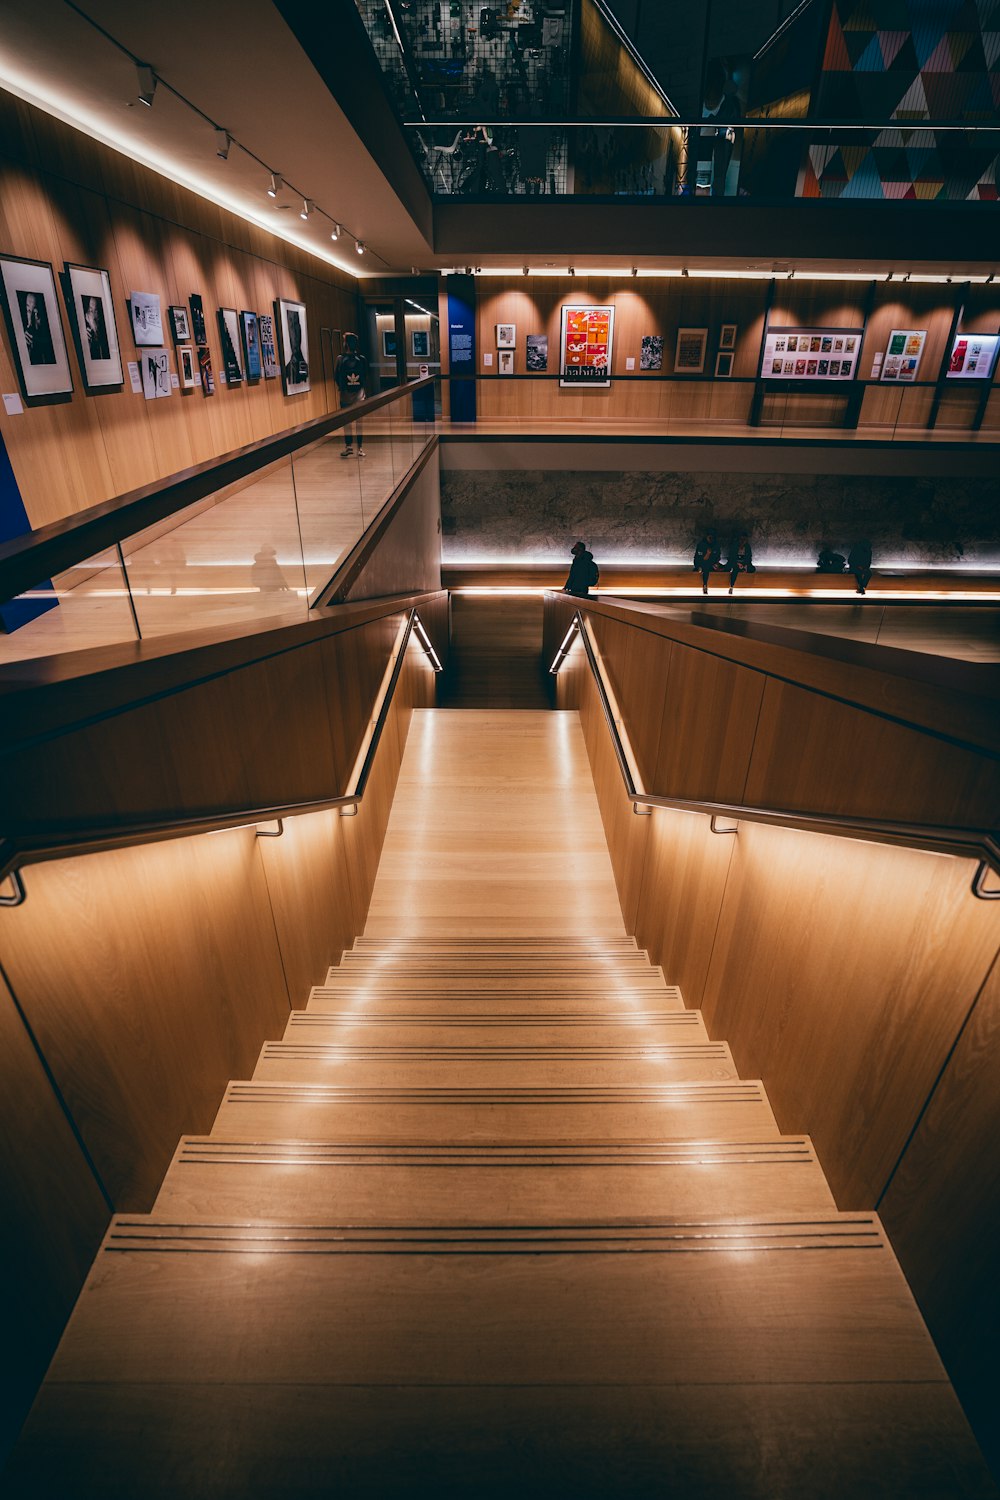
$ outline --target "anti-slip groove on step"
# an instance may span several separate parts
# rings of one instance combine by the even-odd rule
[[[537,1061],[702,1061],[728,1062],[728,1047],[722,1043],[649,1043],[643,1046],[534,1045],[476,1045],[387,1046],[332,1043],[279,1042],[265,1042],[261,1054],[262,1060],[345,1061],[371,1060],[384,1061],[396,1060],[403,1061],[439,1060],[459,1062]]]
[[[701,1013],[695,1010],[673,1011],[646,1011],[636,1014],[622,1014],[616,1011],[596,1012],[561,1012],[549,1015],[536,1012],[507,1012],[501,1015],[480,1015],[473,1012],[450,1012],[443,1014],[420,1012],[394,1012],[389,1015],[360,1014],[356,1011],[330,1012],[295,1011],[290,1014],[288,1025],[291,1029],[337,1026],[392,1027],[425,1026],[437,1028],[464,1026],[506,1028],[604,1026],[630,1028],[661,1026],[682,1029],[697,1029],[701,1023]]]
[[[351,1002],[357,1006],[370,1005],[382,999],[422,1001],[433,998],[451,1001],[478,1002],[487,1005],[498,1000],[549,1001],[575,997],[601,999],[606,1005],[640,1003],[650,999],[674,1001],[679,1007],[683,1004],[679,987],[659,984],[643,986],[593,985],[575,985],[564,990],[550,988],[528,989],[512,988],[509,984],[490,987],[470,984],[469,988],[443,988],[438,991],[417,986],[384,987],[372,985],[362,985],[353,980],[350,984],[316,986],[310,992],[310,1000],[319,999],[344,1003]]]
[[[184,1138],[174,1165],[254,1165],[267,1164],[320,1166],[507,1167],[514,1166],[537,1169],[548,1167],[711,1166],[814,1165],[816,1158],[808,1138],[784,1138],[749,1142],[678,1140],[640,1142],[536,1143],[525,1145],[462,1143],[439,1145],[416,1142],[411,1144],[347,1143],[301,1140],[231,1141],[212,1137]]]
[[[759,1081],[701,1082],[610,1087],[490,1088],[429,1087],[425,1088],[373,1087],[307,1083],[268,1082],[251,1080],[230,1083],[224,1101],[229,1104],[291,1102],[310,1103],[367,1102],[380,1103],[403,1102],[420,1105],[465,1104],[584,1104],[669,1102],[675,1104],[764,1102],[765,1093]]]

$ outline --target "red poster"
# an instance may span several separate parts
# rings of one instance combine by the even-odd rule
[[[614,310],[610,307],[580,305],[562,307],[562,318],[560,372],[562,385],[609,385],[610,379]]]

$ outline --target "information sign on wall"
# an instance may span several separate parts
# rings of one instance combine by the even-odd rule
[[[891,330],[881,370],[881,380],[895,382],[911,382],[915,380],[927,335],[926,331],[906,330]]]
[[[565,387],[605,387],[610,385],[614,320],[613,306],[564,305],[561,309],[560,361],[560,386]]]
[[[825,328],[811,329],[771,327],[766,335],[761,378],[804,381],[838,381],[855,378],[863,335],[862,329]]]
[[[1000,346],[1000,336],[971,334],[959,334],[954,338],[946,378],[955,379],[990,380],[992,376]]]

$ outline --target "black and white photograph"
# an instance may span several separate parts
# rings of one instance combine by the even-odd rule
[[[64,289],[72,327],[75,334],[85,390],[89,393],[116,388],[122,384],[124,378],[109,275],[106,270],[65,263]]]
[[[189,303],[191,315],[191,327],[195,344],[201,347],[207,345],[207,330],[204,312],[203,300],[201,294],[190,294]]]
[[[498,349],[508,348],[512,349],[516,347],[516,325],[503,323],[496,325],[496,341]]]
[[[651,371],[658,371],[662,369],[663,357],[663,335],[644,335],[641,340],[640,355],[640,370]]]
[[[182,305],[172,305],[168,308],[172,336],[175,344],[188,343],[191,339],[191,328],[187,308]]]
[[[134,291],[130,294],[129,307],[134,340],[137,347],[156,347],[164,345],[160,301],[160,297],[156,294]]]
[[[274,338],[274,322],[272,316],[268,314],[259,314],[258,319],[258,328],[262,368],[264,379],[273,379],[277,377],[278,370]]]
[[[533,334],[526,337],[526,368],[528,372],[543,372],[547,370],[548,360],[548,336],[544,334]]]
[[[722,324],[720,332],[719,349],[724,351],[735,350],[737,330],[738,325],[732,324]]]
[[[193,346],[178,346],[176,351],[178,364],[179,379],[181,388],[187,390],[195,388],[197,383],[196,374],[195,356]]]
[[[203,395],[208,396],[215,394],[215,381],[210,349],[207,344],[198,346],[198,363]]]
[[[501,349],[498,354],[498,373],[501,375],[514,375],[514,349]]]
[[[719,351],[716,357],[715,372],[715,376],[719,378],[730,378],[732,375],[734,355],[732,351]]]
[[[54,274],[51,263],[0,257],[0,285],[3,291],[4,308],[25,399],[42,398],[73,393],[73,384],[65,338],[58,306]]]
[[[305,304],[285,299],[278,299],[275,304],[275,313],[278,326],[283,384],[285,395],[301,394],[310,390],[308,335]]]
[[[239,316],[235,309],[219,308],[218,315],[221,345],[220,356],[221,368],[227,384],[239,383],[243,381],[244,373],[242,358]]]
[[[425,329],[412,330],[411,337],[411,354],[413,359],[427,359],[429,355],[429,332]]]
[[[144,398],[148,401],[171,396],[170,362],[168,351],[164,350],[146,350],[141,357],[140,362]]]
[[[254,381],[261,379],[262,367],[257,313],[244,310],[241,314],[241,323],[247,380]]]

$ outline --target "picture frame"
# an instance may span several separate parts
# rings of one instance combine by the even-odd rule
[[[192,336],[188,310],[184,305],[169,305],[168,314],[174,346],[190,342]]]
[[[246,376],[248,381],[258,381],[262,375],[262,363],[258,319],[256,312],[243,310],[240,315],[242,337]]]
[[[416,329],[411,331],[411,358],[416,359],[421,359],[425,360],[429,358],[430,349],[429,330],[423,329]]]
[[[148,401],[168,397],[172,394],[172,387],[169,354],[166,349],[151,348],[143,351],[140,362],[144,398]]]
[[[715,378],[731,378],[733,369],[734,352],[726,350],[719,350],[716,355],[715,372]]]
[[[808,328],[772,326],[765,331],[759,369],[761,380],[786,379],[820,382],[852,380],[857,377],[863,330],[858,328],[830,327]]]
[[[689,374],[704,374],[705,358],[708,334],[707,328],[682,327],[677,329],[674,359],[674,373]]]
[[[383,357],[386,359],[395,360],[397,356],[397,340],[395,331],[391,329],[384,329],[382,332],[382,345]]]
[[[662,335],[655,334],[641,336],[639,368],[643,371],[660,371],[662,367],[663,343]]]
[[[158,294],[132,291],[128,301],[130,321],[135,345],[139,348],[161,347],[164,343],[160,299]]]
[[[235,309],[221,307],[218,311],[218,319],[221,345],[220,350],[221,369],[227,384],[237,384],[242,382],[244,377],[239,316]]]
[[[74,388],[67,347],[60,313],[52,263],[0,255],[0,289],[10,342],[23,394],[27,401],[39,401],[72,394]]]
[[[195,357],[194,346],[188,345],[177,346],[176,352],[180,387],[186,390],[194,389],[197,384],[196,358]]]
[[[262,370],[265,379],[273,379],[277,377],[278,369],[274,338],[274,321],[271,314],[258,314],[258,329],[260,344]]]
[[[548,365],[548,334],[529,334],[526,339],[526,370],[531,373],[546,372]]]
[[[508,348],[498,350],[498,375],[512,375],[515,373],[514,368],[514,359],[515,353],[514,349]]]
[[[891,329],[886,350],[877,354],[878,379],[890,383],[911,383],[915,381],[927,336],[927,330],[903,329]]]
[[[63,290],[77,351],[85,391],[90,394],[117,389],[125,382],[109,272],[101,268],[82,266],[67,262],[64,269]]]
[[[611,379],[615,310],[614,305],[565,304],[560,309],[560,387],[598,389],[610,387]]]
[[[281,366],[284,394],[288,396],[305,393],[311,390],[309,360],[308,327],[305,304],[291,299],[278,299],[275,303],[275,315],[279,338]]]
[[[198,364],[203,395],[207,397],[215,394],[216,386],[210,349],[206,343],[197,347]]]
[[[947,358],[946,377],[949,381],[956,379],[990,381],[1000,354],[1000,335],[991,335],[957,332],[954,336]]]
[[[191,315],[191,326],[195,344],[200,347],[207,345],[207,330],[204,312],[203,300],[201,295],[192,293],[189,297],[189,304]]]
[[[516,348],[516,325],[509,323],[496,324],[496,345],[498,349],[511,349]]]
[[[718,347],[720,351],[726,351],[735,350],[738,325],[729,323],[721,324],[719,343]]]

